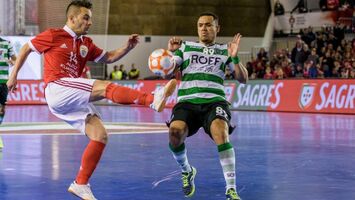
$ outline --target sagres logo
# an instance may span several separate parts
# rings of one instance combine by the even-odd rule
[[[311,84],[305,83],[303,86],[299,99],[299,105],[301,109],[305,109],[310,106],[313,100],[315,90],[316,86],[316,84]]]

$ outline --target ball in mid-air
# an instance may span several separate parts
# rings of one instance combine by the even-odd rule
[[[148,62],[149,69],[156,75],[163,77],[164,77],[171,74],[174,70],[175,65],[173,57],[173,53],[168,50],[164,49],[156,49],[150,54]]]

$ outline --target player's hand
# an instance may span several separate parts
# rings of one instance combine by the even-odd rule
[[[238,34],[235,35],[232,41],[228,43],[228,52],[229,56],[233,57],[237,57],[238,52],[239,48],[240,38],[241,40],[242,34],[241,36],[239,32]]]
[[[139,35],[137,34],[132,34],[131,36],[130,34],[129,40],[128,38],[127,45],[128,49],[130,49],[130,50],[134,48],[139,42]]]
[[[169,38],[168,46],[168,50],[173,52],[179,48],[180,48],[182,43],[182,39],[179,37],[174,37],[170,39]]]
[[[17,79],[15,78],[10,77],[7,82],[7,84],[6,82],[9,92],[15,92],[17,89]]]

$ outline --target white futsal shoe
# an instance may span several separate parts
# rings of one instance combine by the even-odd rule
[[[176,79],[172,79],[163,87],[161,87],[155,90],[154,94],[154,98],[153,102],[150,106],[152,109],[158,112],[164,111],[162,110],[164,109],[166,102],[167,98],[173,94],[177,85],[177,83]]]
[[[74,181],[70,186],[68,189],[69,192],[75,195],[83,200],[97,200],[94,196],[90,188],[90,184],[84,185],[80,185],[78,184]]]

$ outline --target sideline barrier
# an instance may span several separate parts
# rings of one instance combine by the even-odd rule
[[[225,91],[227,99],[231,103],[232,109],[239,110],[251,110],[274,111],[325,113],[351,114],[355,114],[355,79],[339,79],[335,80],[331,79],[316,80],[310,79],[302,80],[261,80],[249,81],[248,84],[240,84],[235,81],[225,81]],[[8,97],[8,104],[45,104],[44,91],[45,82],[34,80],[27,80],[25,81],[18,81],[18,91],[15,93],[10,93]],[[135,89],[142,91],[151,92],[164,85],[166,81],[157,80],[149,81],[137,80],[139,81],[121,81],[116,83]],[[176,102],[177,90],[167,101],[167,106],[172,107]],[[107,100],[101,100],[98,104],[110,105],[114,103]]]

